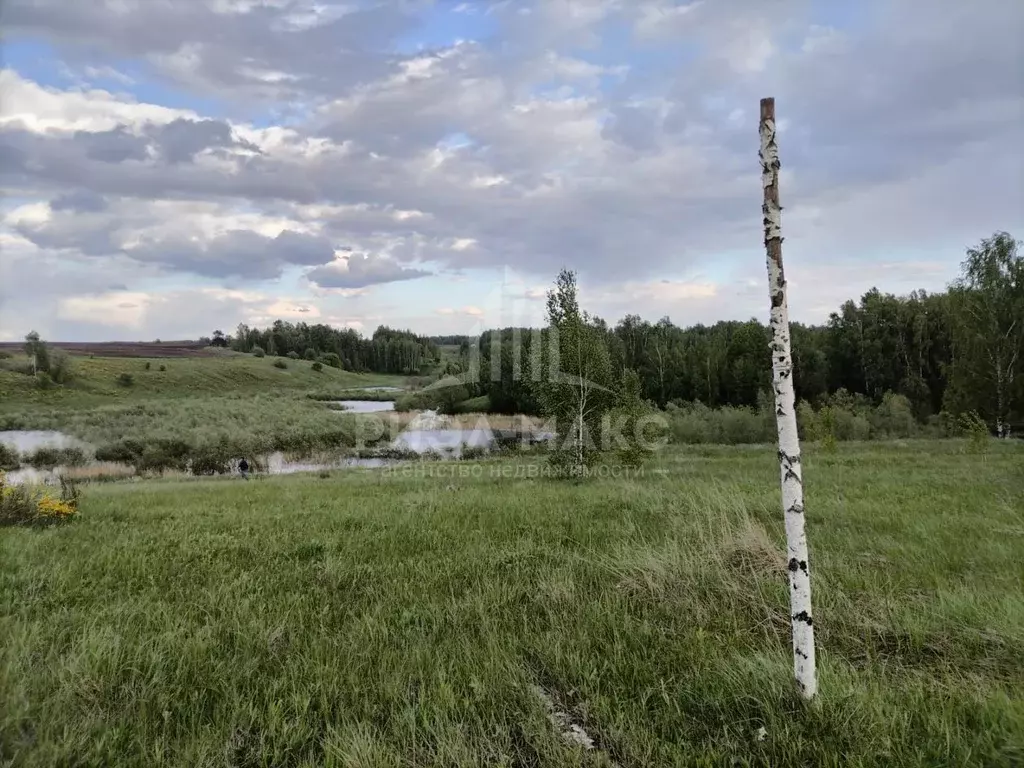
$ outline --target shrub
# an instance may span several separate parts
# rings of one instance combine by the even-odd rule
[[[316,372],[321,372],[323,369],[323,364],[318,361],[312,363],[312,370]]]
[[[150,370],[151,368],[151,362],[147,361],[144,366],[145,371],[146,370]]]
[[[827,406],[822,408],[819,415],[820,419],[820,440],[823,450],[829,453],[834,453],[836,446],[836,422],[835,409],[831,406]]]
[[[55,384],[64,384],[70,381],[72,372],[71,358],[67,353],[59,349],[51,349],[49,355],[49,365],[48,372],[51,379]]]
[[[193,475],[208,475],[221,474],[230,471],[231,451],[224,446],[217,445],[199,447],[193,451],[188,463],[188,468]]]
[[[31,361],[25,362],[17,361],[3,365],[4,369],[14,373],[30,376],[34,376],[35,374]]]
[[[326,365],[336,368],[342,368],[342,362],[340,357],[337,353],[329,352],[321,356],[320,360]]]
[[[44,390],[51,389],[56,386],[49,374],[41,370],[36,373],[35,377],[36,383],[39,388]]]
[[[461,458],[464,460],[475,460],[483,458],[487,453],[486,447],[466,445],[462,447]]]
[[[801,400],[797,405],[796,413],[797,413],[798,430],[799,438],[803,440],[813,441],[821,439],[822,435],[819,415],[814,410],[810,403],[805,400]]]
[[[135,464],[144,451],[144,446],[141,442],[131,439],[125,439],[121,441],[101,446],[96,449],[95,453],[97,461]]]
[[[257,358],[261,358],[265,357],[265,352],[263,348],[259,346],[255,346],[252,350],[252,354]]]
[[[51,469],[58,466],[82,466],[88,461],[84,452],[79,448],[75,447],[57,448],[44,446],[39,448],[25,458],[26,463],[37,469]]]
[[[304,355],[305,359],[311,361],[315,360],[317,356],[316,351],[310,347],[305,349]]]
[[[968,439],[966,450],[971,453],[983,453],[988,446],[990,435],[988,427],[984,420],[980,417],[976,411],[972,411],[960,415],[957,421],[958,431]]]
[[[161,372],[165,372],[166,370],[166,365],[162,364],[159,367],[159,371]]]
[[[274,367],[281,369],[287,369],[288,366],[286,361],[282,359],[278,359],[273,362]]]
[[[134,382],[134,378],[132,374],[126,372],[122,372],[117,378],[117,382],[119,386],[125,387],[129,387],[133,386]]]
[[[910,400],[904,395],[886,392],[883,397],[882,403],[872,413],[872,426],[877,437],[909,438],[917,431],[917,425]]]
[[[286,356],[287,357],[292,360],[296,360],[300,359],[300,357],[298,353],[294,351],[289,351]]]
[[[0,471],[5,470],[14,470],[19,468],[21,464],[20,455],[16,450],[4,443],[0,442]]]
[[[61,477],[61,493],[59,498],[28,487],[7,484],[5,475],[0,471],[0,526],[35,526],[39,527],[63,524],[71,521],[78,515],[79,501],[79,492],[77,486],[69,479]]]

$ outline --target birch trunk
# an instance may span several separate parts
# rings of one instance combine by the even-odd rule
[[[773,388],[775,393],[782,499],[786,529],[791,606],[792,638],[795,678],[804,699],[813,699],[817,688],[808,551],[805,527],[801,464],[796,415],[786,288],[782,258],[781,213],[778,184],[780,163],[776,138],[775,105],[772,97],[760,101],[760,155],[764,196],[763,219],[771,307],[770,322],[772,333]]]
[[[997,398],[996,421],[996,428],[998,439],[1004,438],[1004,421],[1005,397],[1004,374],[1001,355],[996,355],[996,378]]]

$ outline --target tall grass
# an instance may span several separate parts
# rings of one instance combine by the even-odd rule
[[[841,396],[822,408],[816,409],[805,402],[799,403],[797,408],[798,428],[802,439],[818,441],[827,438],[843,441],[877,440],[948,437],[959,433],[952,420],[936,418],[923,425],[914,418],[909,401],[903,395],[886,394],[881,404],[874,406],[863,400],[854,400]],[[671,441],[680,444],[758,444],[771,443],[777,440],[777,429],[773,406],[769,399],[758,408],[733,407],[729,406],[712,409],[699,403],[670,404],[663,415],[667,419]]]
[[[512,465],[484,463],[478,476],[453,478],[358,472],[251,483],[154,481],[88,488],[79,524],[50,532],[0,532],[0,754],[14,765],[220,766],[227,765],[322,766],[690,766],[1003,766],[1023,759],[1024,694],[1018,680],[1024,661],[1020,448],[998,444],[984,456],[964,453],[958,442],[889,445],[840,444],[835,455],[806,452],[807,505],[820,647],[821,696],[813,708],[802,707],[793,690],[777,462],[772,449],[668,450],[644,478],[575,484],[529,479]],[[588,753],[562,739],[534,686],[541,686],[594,740],[598,748]]]

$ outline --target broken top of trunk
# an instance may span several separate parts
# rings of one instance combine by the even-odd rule
[[[764,244],[766,249],[769,284],[772,367],[776,407],[782,500],[787,540],[791,606],[791,619],[795,676],[802,695],[808,699],[814,698],[817,688],[808,550],[805,532],[801,461],[795,409],[795,399],[786,288],[782,258],[781,211],[778,182],[780,163],[776,137],[775,104],[772,97],[760,101],[760,159],[762,168]]]

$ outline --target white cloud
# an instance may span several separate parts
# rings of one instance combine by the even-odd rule
[[[1024,111],[1019,4],[988,0],[970,6],[939,0],[923,15],[916,0],[868,0],[856,25],[821,27],[806,0],[710,2],[670,0],[541,0],[466,5],[459,13],[488,19],[495,36],[394,54],[417,35],[416,15],[444,12],[437,4],[385,2],[356,7],[314,2],[108,3],[88,9],[56,0],[10,0],[5,9],[5,33],[49,40],[83,77],[117,80],[145,92],[117,74],[156,66],[174,86],[175,106],[139,103],[131,96],[88,87],[55,89],[9,69],[0,72],[0,153],[8,201],[0,228],[5,323],[17,310],[39,324],[60,311],[89,316],[118,291],[168,297],[186,275],[213,290],[256,291],[263,299],[189,291],[173,295],[204,319],[285,315],[365,322],[394,313],[432,323],[459,318],[490,322],[492,306],[476,297],[449,298],[451,314],[436,313],[427,299],[396,308],[376,286],[468,270],[491,274],[511,263],[522,276],[517,298],[539,310],[547,284],[562,265],[576,269],[602,315],[667,313],[705,321],[763,311],[760,283],[760,185],[756,160],[757,100],[776,94],[782,133],[784,228],[796,309],[810,313],[859,289],[857,280],[826,286],[812,267],[823,262],[862,265],[851,276],[901,286],[940,288],[970,242],[1024,224],[1019,125]],[[153,298],[138,321],[182,323],[192,314]],[[50,276],[45,299],[24,302],[10,285],[26,286],[36,266]],[[180,106],[192,96],[225,112],[211,117]],[[482,316],[455,308],[469,300]],[[699,275],[718,264],[714,279]]]
[[[61,320],[97,324],[125,330],[135,330],[139,328],[153,299],[148,293],[125,291],[120,291],[91,296],[75,296],[60,300],[58,304],[57,317]]]
[[[0,126],[17,125],[34,132],[57,131],[65,132],[80,131],[110,131],[123,124],[136,125],[145,122],[168,123],[177,118],[193,118],[198,116],[192,110],[177,109],[151,104],[126,101],[124,94],[115,94],[99,89],[65,91],[41,86],[10,69],[2,69],[0,73],[0,94],[4,108],[0,114]]]

